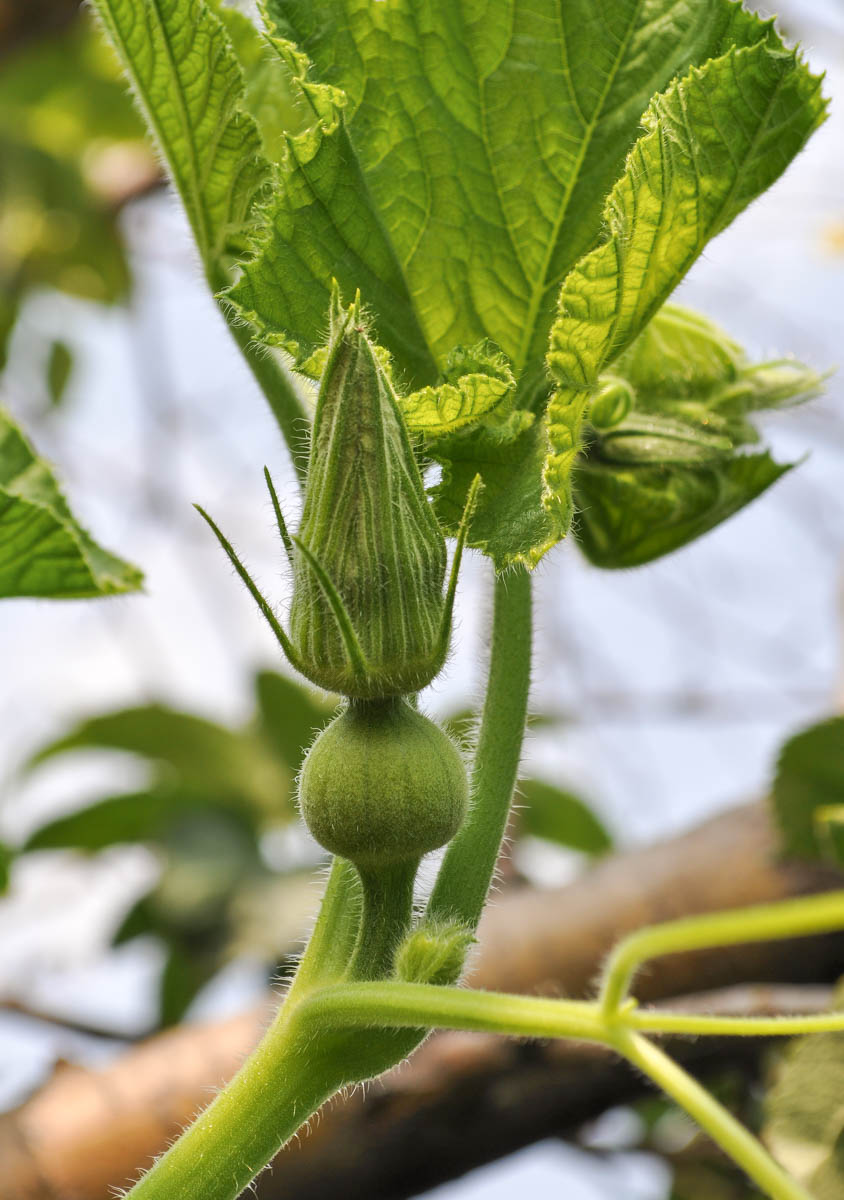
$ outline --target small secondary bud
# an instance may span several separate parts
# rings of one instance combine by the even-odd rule
[[[357,304],[344,313],[335,294],[331,318],[331,332],[315,415],[303,514],[297,541],[290,635],[301,669],[318,685],[351,697],[371,699],[414,692],[429,683],[441,668],[447,640],[446,598],[443,593],[446,558],[445,540],[432,511],[386,366],[364,330]]]
[[[475,940],[472,930],[457,922],[442,923],[426,922],[409,933],[399,947],[395,960],[395,973],[398,979],[407,982],[447,985],[457,982],[461,974],[468,949]]]

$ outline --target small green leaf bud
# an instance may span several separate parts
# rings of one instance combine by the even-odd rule
[[[626,380],[610,375],[604,375],[600,379],[591,401],[589,412],[589,419],[595,428],[602,431],[610,429],[621,423],[633,408],[634,394],[632,387]]]
[[[317,738],[304,761],[299,782],[299,798],[302,815],[314,838],[328,850],[366,868],[413,860],[447,843],[459,829],[465,815],[468,792],[466,770],[458,750],[443,730],[405,701],[397,698],[378,702],[352,701]]]
[[[457,922],[440,923],[426,922],[409,933],[399,947],[395,959],[395,976],[404,982],[425,983],[443,985],[454,984],[460,977],[468,949],[475,940],[472,930]]]
[[[294,584],[290,635],[301,669],[317,685],[355,698],[372,699],[411,693],[425,686],[441,669],[447,637],[446,605],[443,590],[446,560],[445,541],[428,499],[388,371],[363,326],[357,303],[344,313],[335,294],[332,306],[330,337],[314,420],[303,514],[294,559]]]

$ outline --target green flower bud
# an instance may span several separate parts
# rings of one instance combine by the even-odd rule
[[[414,860],[448,842],[459,829],[466,811],[468,792],[466,771],[459,752],[444,731],[402,699],[375,702],[351,702],[317,738],[304,761],[299,781],[299,799],[302,815],[312,835],[323,847],[365,869]]]
[[[446,598],[443,593],[446,558],[445,541],[427,497],[385,362],[368,338],[356,304],[344,313],[336,297],[332,307],[331,333],[314,420],[303,514],[296,545],[290,636],[300,668],[317,685],[348,696],[371,699],[414,692],[427,684],[441,669],[447,641]]]
[[[472,930],[457,922],[438,923],[427,922],[408,933],[395,954],[395,974],[398,979],[407,982],[446,985],[456,983],[461,975],[468,950],[475,940]]]

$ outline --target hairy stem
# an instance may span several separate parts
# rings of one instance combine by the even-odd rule
[[[360,927],[362,903],[360,879],[354,866],[345,859],[334,857],[315,926],[286,998],[285,1004],[291,1004],[298,996],[306,994],[315,988],[341,979],[345,974],[353,954]]]
[[[356,983],[340,983],[314,993],[302,1003],[300,1011],[303,1020],[317,1024],[350,1028],[442,1028],[501,1033],[507,1035],[544,1038],[563,1037],[608,1043],[611,1035],[593,1002],[556,1000],[415,983],[379,981]]]
[[[409,928],[413,907],[413,890],[418,867],[418,859],[371,868],[359,868],[363,892],[363,907],[358,940],[350,968],[350,977],[358,979],[376,979],[388,976],[392,970],[396,949]]]
[[[490,884],[504,833],[518,771],[527,712],[530,677],[532,633],[531,580],[527,571],[521,569],[495,580],[494,607],[489,677],[472,776],[472,804],[467,820],[447,850],[428,907],[428,915],[433,919],[458,920],[472,927],[477,926]]]
[[[129,1193],[133,1200],[233,1200],[241,1194],[277,1151],[341,1084],[330,1046],[326,1052],[289,1020],[292,1010],[285,1006],[260,1044],[237,1075]]]

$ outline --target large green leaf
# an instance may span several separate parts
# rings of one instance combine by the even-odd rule
[[[99,547],[74,518],[47,464],[35,454],[34,450],[7,414],[0,410],[0,597],[29,596],[63,598],[91,597],[136,590],[142,585],[142,575],[136,568]]]
[[[241,249],[256,200],[270,180],[270,167],[263,157],[261,133],[246,107],[243,75],[224,25],[202,0],[94,0],[94,4],[132,82],[135,95],[157,140],[186,209],[206,274],[214,286],[222,286],[232,255]]]
[[[263,250],[232,294],[267,340],[307,356],[325,319],[332,275],[348,295],[358,287],[375,310],[378,335],[413,385],[429,384],[453,347],[489,338],[507,354],[526,395],[544,380],[543,360],[560,282],[579,258],[601,240],[603,201],[620,173],[649,99],[676,75],[737,43],[745,45],[771,36],[769,27],[725,0],[613,0],[597,16],[593,0],[485,0],[402,0],[363,4],[355,0],[269,0],[266,6],[279,34],[300,48],[279,47],[296,65],[318,120],[308,135],[291,139]]]
[[[833,848],[829,836],[830,831],[820,819],[824,812],[844,807],[844,717],[834,717],[797,734],[786,742],[781,750],[772,791],[773,805],[785,853],[800,856],[817,857]],[[844,854],[837,856],[844,862]]]
[[[819,79],[811,75],[797,57],[768,40],[749,47],[736,48],[690,72],[653,101],[644,118],[646,133],[631,151],[624,174],[610,194],[605,210],[607,239],[578,263],[563,285],[548,358],[549,366],[560,387],[549,405],[549,435],[554,451],[546,466],[547,504],[559,507],[561,524],[567,524],[572,510],[571,479],[585,406],[599,376],[645,327],[711,239],[778,177],[825,115]]]

